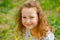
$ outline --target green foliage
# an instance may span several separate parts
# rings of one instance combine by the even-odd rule
[[[49,15],[47,15],[47,17],[48,21],[55,30],[54,35],[55,33],[55,40],[60,40],[59,36],[60,38],[60,31],[59,33],[60,27],[60,18],[59,20],[60,17],[56,17],[59,16],[57,14],[59,13],[57,13],[53,11],[54,12],[49,13]]]
[[[2,0],[2,2],[0,4],[1,9],[0,9],[2,13],[7,13],[8,11],[16,6],[20,5],[23,1],[23,0],[22,1],[18,0],[19,1],[14,2],[11,0]],[[19,4],[18,5],[18,3],[19,3]]]
[[[60,1],[59,0],[55,1],[57,0],[39,0],[43,9],[46,10],[56,10],[56,7],[58,7],[60,3]]]
[[[12,8],[13,8],[13,5],[12,0],[2,0],[1,4],[0,2],[0,7],[2,7],[1,12],[5,13]]]
[[[15,23],[11,21],[7,24],[10,26],[10,29],[14,29],[12,28],[16,27]]]
[[[4,39],[6,39],[7,35],[6,37],[6,32],[9,31],[5,28],[2,28],[2,32],[0,33],[0,37]]]
[[[49,15],[48,18],[49,23],[55,28],[59,27],[60,25],[59,17],[58,19],[56,13],[53,13]]]
[[[8,39],[10,40],[11,37],[12,40],[14,40],[13,36],[14,34],[13,35],[14,31],[10,29],[6,29],[5,27],[1,29],[3,30],[0,32],[0,35],[1,39],[5,40],[9,40]]]
[[[16,6],[20,5],[26,0],[19,1],[21,0],[16,0],[18,1],[14,2],[11,0],[2,0],[2,2],[0,2],[0,7],[2,7],[1,10],[2,13],[7,13],[7,11],[8,11]],[[42,8],[45,10],[58,10],[56,8],[60,7],[60,4],[59,6],[60,2],[59,0],[55,1],[57,0],[39,0],[40,3]]]
[[[0,24],[5,23],[7,24],[8,23],[8,19],[4,17],[4,18],[0,16]]]

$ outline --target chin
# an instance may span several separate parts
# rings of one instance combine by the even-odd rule
[[[32,27],[28,27],[27,29],[34,29]]]

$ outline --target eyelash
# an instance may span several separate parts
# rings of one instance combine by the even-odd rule
[[[27,17],[22,17],[25,18]]]
[[[29,18],[33,18],[35,17],[31,17]],[[27,17],[22,17],[25,18]]]
[[[35,17],[31,17],[29,18],[33,18]]]

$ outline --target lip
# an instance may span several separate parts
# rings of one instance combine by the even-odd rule
[[[27,24],[25,25],[30,26],[32,24]]]

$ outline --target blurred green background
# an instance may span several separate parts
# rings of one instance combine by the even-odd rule
[[[20,38],[18,34],[16,34],[16,30],[17,26],[15,22],[16,21],[15,17],[16,19],[16,14],[18,13],[19,7],[27,0],[0,0],[0,40],[23,40],[18,38]],[[46,15],[48,21],[55,30],[54,35],[55,33],[55,40],[60,40],[60,0],[36,0],[39,1],[40,4],[43,10]]]

